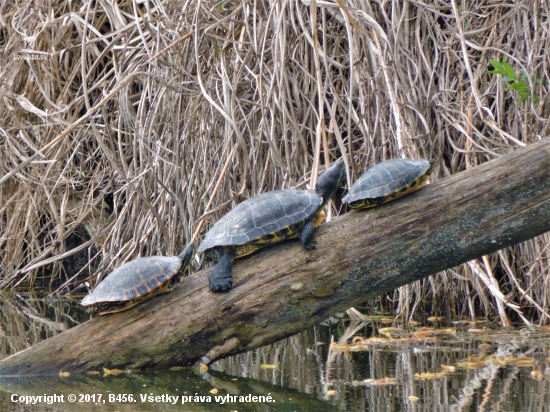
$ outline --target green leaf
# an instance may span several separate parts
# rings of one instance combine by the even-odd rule
[[[490,59],[490,64],[493,66],[494,70],[488,70],[488,74],[499,74],[504,76],[500,80],[509,84],[505,91],[515,90],[519,96],[519,104],[530,98],[533,99],[534,104],[537,104],[539,100],[537,95],[533,95],[529,86],[528,75],[525,70],[521,70],[519,75],[516,74],[511,66],[506,61],[506,56],[502,56],[502,62],[495,59]],[[543,82],[540,78],[533,81],[538,84],[542,83],[546,84],[547,82]]]
[[[522,82],[518,82],[510,84],[508,89],[513,89],[519,92],[520,93],[530,93],[530,92],[527,86]]]
[[[516,78],[515,77],[511,77],[507,75],[501,78],[501,81],[506,82],[515,82],[516,80]]]
[[[492,66],[493,66],[495,70],[491,71],[489,71],[489,73],[494,74],[502,74],[504,73],[504,69],[502,64],[497,60],[495,59],[491,59],[490,62]]]
[[[515,80],[517,77],[514,71],[510,65],[506,62],[503,60],[504,71],[506,75],[511,77]]]

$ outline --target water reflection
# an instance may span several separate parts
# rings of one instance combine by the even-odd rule
[[[550,328],[543,327],[532,330],[491,330],[487,323],[449,322],[441,324],[441,319],[431,318],[405,325],[390,319],[376,317],[366,322],[351,322],[347,316],[330,325],[321,325],[269,346],[215,362],[209,370],[188,369],[161,371],[116,371],[60,377],[17,379],[0,379],[0,410],[51,410],[96,409],[98,403],[106,410],[284,410],[324,410],[393,411],[452,410],[455,404],[459,410],[547,410],[550,403]],[[0,339],[2,357],[24,349],[89,317],[69,301],[44,301],[31,295],[10,297],[0,296]],[[64,402],[49,406],[44,400],[34,406],[11,401],[13,396],[65,395]],[[133,395],[133,400],[118,398],[109,403],[109,397],[116,394]],[[68,403],[69,394],[88,396],[75,403]]]
[[[97,410],[99,404],[103,410],[135,411],[158,410],[174,411],[178,410],[201,411],[217,410],[264,411],[295,410],[299,411],[322,410],[337,410],[329,404],[313,396],[251,379],[238,379],[222,373],[216,372],[201,374],[195,369],[186,368],[176,371],[135,372],[104,376],[81,375],[64,378],[56,377],[0,380],[0,399],[3,405],[18,405],[21,410],[43,411],[56,410],[60,408],[67,410]],[[58,394],[57,403],[50,405],[46,404],[43,397],[36,405],[24,405],[25,400],[32,401],[45,394],[49,395]],[[74,401],[70,401],[69,395],[75,395]],[[17,394],[14,399],[12,403],[12,394]],[[126,399],[122,399],[123,394],[127,395]]]
[[[71,315],[70,306],[65,301],[40,299],[33,293],[23,292],[9,296],[0,295],[0,345],[1,349],[0,356],[5,357],[34,345],[43,340],[53,336],[79,323],[75,316],[81,316],[80,310],[73,310]]]

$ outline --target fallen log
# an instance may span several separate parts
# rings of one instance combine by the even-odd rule
[[[58,374],[60,370],[72,373],[99,369],[103,367],[124,369],[160,368],[178,365],[191,365],[205,357],[211,360],[250,350],[276,341],[317,324],[333,313],[360,304],[377,295],[470,260],[531,238],[550,230],[550,139],[544,139],[477,167],[429,185],[411,195],[378,208],[347,213],[320,227],[317,233],[317,249],[306,252],[298,242],[289,242],[266,249],[236,263],[234,269],[234,288],[227,294],[213,294],[208,289],[208,268],[190,276],[172,293],[163,295],[125,312],[96,318],[0,361],[0,376]]]

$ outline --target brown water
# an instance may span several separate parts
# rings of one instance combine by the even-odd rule
[[[130,371],[112,375],[106,374],[24,379],[0,378],[0,411],[100,410],[119,411],[152,410],[303,411],[445,411],[449,410],[510,411],[550,411],[550,328],[506,330],[492,330],[487,322],[476,323],[428,318],[407,325],[378,316],[366,323],[352,322],[345,316],[331,324],[321,325],[272,345],[216,362],[205,373],[193,368],[158,371]],[[72,303],[64,301],[47,302],[29,295],[20,294],[12,297],[0,296],[0,344],[2,357],[19,351],[85,320],[88,316]],[[74,395],[76,400],[72,402],[68,395]]]

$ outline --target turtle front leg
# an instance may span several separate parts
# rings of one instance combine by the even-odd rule
[[[212,292],[228,292],[232,287],[232,264],[235,255],[235,251],[233,247],[222,247],[214,249],[218,256],[218,262],[209,276],[209,287]]]
[[[315,219],[310,219],[304,224],[300,230],[300,240],[302,244],[305,249],[310,250],[315,248],[316,242],[314,238],[315,224],[316,223]]]

